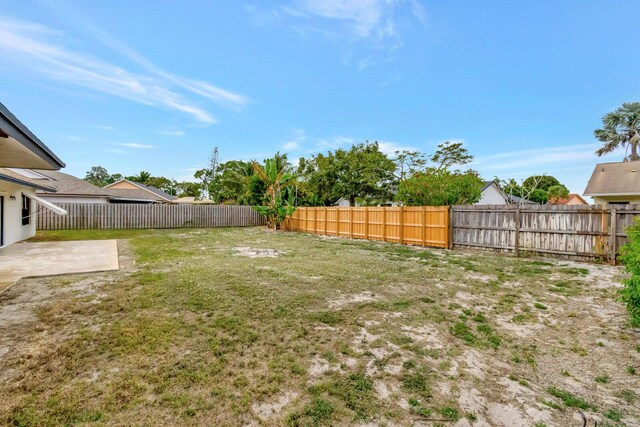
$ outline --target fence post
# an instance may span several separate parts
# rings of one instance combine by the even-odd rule
[[[399,219],[399,238],[400,244],[404,244],[404,224],[403,213],[404,211],[403,206],[400,206]]]
[[[385,241],[386,241],[386,207],[383,206],[382,209],[382,240]]]
[[[324,234],[326,235],[328,234],[327,227],[327,220],[329,208],[325,206],[324,208],[323,206],[324,222]]]
[[[340,207],[337,207],[336,210],[336,234],[339,238],[340,236]]]
[[[314,207],[314,234],[317,234],[318,216],[318,208],[316,207]]]
[[[610,233],[610,245],[611,249],[610,262],[615,266],[617,262],[617,209],[614,207],[611,208]]]
[[[515,256],[518,257],[519,255],[519,248],[520,244],[519,240],[520,228],[520,218],[521,214],[519,205],[518,207],[517,205],[515,212],[514,219],[514,237],[515,239],[514,244],[514,248]]]
[[[426,207],[423,206],[421,209],[421,233],[422,247],[426,246]]]
[[[353,223],[355,211],[355,209],[354,207],[350,207],[349,209],[350,215],[350,228],[349,230],[350,234],[350,238],[354,239],[353,238]]]
[[[368,240],[369,240],[369,207],[365,207],[365,239]]]
[[[454,228],[454,208],[453,206],[449,206],[448,205],[446,214],[448,218],[447,231],[447,236],[448,234],[447,241],[448,239],[447,245],[448,249],[452,250],[453,246]]]

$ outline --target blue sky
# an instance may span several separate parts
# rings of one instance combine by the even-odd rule
[[[67,163],[65,171],[81,177],[93,165],[103,165],[112,173],[132,174],[141,170],[178,179],[190,179],[194,170],[203,166],[215,145],[219,147],[222,160],[264,158],[278,150],[289,153],[292,159],[366,140],[378,140],[385,151],[407,148],[430,152],[443,140],[463,140],[476,159],[474,166],[486,179],[514,177],[520,179],[534,173],[552,174],[581,194],[596,161],[594,131],[603,115],[623,102],[639,100],[640,91],[637,18],[640,14],[640,1],[493,1],[341,0],[237,1],[129,1],[125,2],[0,0],[0,99]],[[620,161],[624,153],[615,153],[604,160]]]

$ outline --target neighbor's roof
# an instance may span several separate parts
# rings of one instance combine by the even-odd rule
[[[588,203],[578,194],[573,193],[568,195],[568,197],[564,198],[560,198],[554,202],[549,202],[549,204],[561,205],[565,205],[575,198],[577,198],[586,205],[590,204]]]
[[[187,196],[185,197],[177,198],[170,202],[170,203],[175,204],[186,204],[207,205],[211,205],[216,203],[212,200],[208,199],[200,199],[196,200],[196,197]]]
[[[588,196],[628,195],[640,195],[640,161],[630,161],[626,162],[601,163],[596,165],[583,195]]]
[[[485,191],[488,188],[493,184],[498,184],[494,181],[484,181],[484,185],[481,191]],[[499,186],[498,187],[499,189]]]
[[[110,193],[118,197],[145,200],[170,201],[177,199],[177,197],[169,194],[155,187],[146,185],[138,182],[128,180],[123,178],[115,182],[104,187]],[[114,185],[121,181],[125,181],[138,187],[140,190],[132,189],[110,188]]]
[[[53,192],[57,191],[52,187],[44,183],[49,181],[45,181],[26,177],[16,172],[6,168],[0,168],[0,180],[5,181],[38,189]]]
[[[57,171],[39,170],[32,170],[35,172],[44,176],[49,179],[40,181],[44,184],[55,189],[56,195],[72,195],[76,196],[103,197],[109,197],[111,196],[107,191],[84,180],[68,174]],[[43,193],[51,193],[47,190],[44,190]]]
[[[49,158],[47,162],[59,169],[66,166],[38,137],[34,134],[4,105],[0,102],[0,123],[4,122],[17,131],[17,133],[10,135],[15,138],[15,139],[41,157],[45,156]]]

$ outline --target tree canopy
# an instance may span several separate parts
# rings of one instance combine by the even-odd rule
[[[640,102],[629,102],[624,104],[616,110],[605,115],[602,119],[603,127],[594,131],[595,137],[604,144],[595,153],[600,156],[610,153],[620,147],[631,150],[628,159],[634,161],[639,159],[638,148],[640,144]]]
[[[480,199],[484,182],[475,171],[469,169],[465,171],[451,170],[455,166],[463,166],[471,162],[473,158],[461,142],[447,142],[438,145],[438,149],[428,158],[433,164],[415,172],[409,178],[400,181],[397,199],[408,205],[419,206],[434,206],[464,204],[473,204]]]
[[[375,198],[381,200],[392,197],[391,187],[395,181],[394,173],[396,169],[396,164],[379,150],[378,142],[355,144],[349,149],[337,149],[326,154],[319,154],[307,159],[301,158],[298,169],[300,177],[300,185],[303,190],[303,196],[308,204],[330,205],[334,204],[341,198],[347,199],[351,206],[355,205],[356,198]]]

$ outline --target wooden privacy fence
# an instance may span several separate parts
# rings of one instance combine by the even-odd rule
[[[442,207],[298,207],[291,217],[291,229],[298,231],[320,234],[363,239],[384,241],[415,245],[445,248],[449,248],[449,207]]]
[[[625,228],[633,223],[634,218],[640,214],[640,206],[626,205],[612,207],[592,206],[563,206],[541,205],[507,206],[501,205],[476,205],[472,206],[452,206],[453,242],[454,247],[464,247],[483,248],[513,252],[518,256],[522,252],[563,255],[580,258],[601,258],[615,261],[619,248],[626,243]]]
[[[249,206],[201,205],[128,204],[111,204],[55,203],[69,213],[63,216],[58,215],[48,210],[40,208],[37,213],[37,228],[41,230],[100,229],[133,229],[156,228],[225,227],[257,226],[266,224],[266,218]]]

